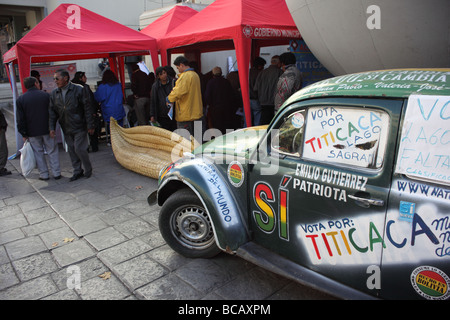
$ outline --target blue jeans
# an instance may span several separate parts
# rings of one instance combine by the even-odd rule
[[[259,100],[252,100],[251,98],[250,103],[252,115],[252,124],[253,126],[257,126],[260,125],[262,109],[258,101]]]

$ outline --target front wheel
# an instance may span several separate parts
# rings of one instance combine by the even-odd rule
[[[186,257],[193,258],[209,258],[215,256],[221,251],[216,244],[214,236],[214,232],[210,218],[198,197],[189,189],[181,189],[170,196],[162,206],[159,217],[159,226],[162,236],[172,249]]]

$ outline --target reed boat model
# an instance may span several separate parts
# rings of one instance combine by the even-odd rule
[[[195,141],[191,136],[191,141],[175,133],[159,127],[149,126],[140,126],[129,128],[124,128],[118,125],[117,121],[111,118],[110,125],[111,144],[114,155],[117,161],[125,168],[148,177],[158,179],[160,170],[182,157],[184,152],[192,152],[195,146]]]

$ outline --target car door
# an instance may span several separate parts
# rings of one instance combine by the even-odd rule
[[[402,100],[338,98],[327,98],[296,103],[287,108],[273,121],[266,137],[260,144],[249,176],[250,208],[250,220],[255,242],[315,271],[365,292],[376,294],[379,288],[379,270],[384,243],[383,232],[394,156],[391,150],[395,148],[399,116],[402,106]]]
[[[383,253],[382,276],[382,297],[396,299],[400,290],[404,298],[412,299],[419,298],[437,300],[449,299],[450,295],[450,154],[450,96],[442,96],[410,95],[399,136],[397,157],[388,207],[386,230],[385,229],[387,248]]]

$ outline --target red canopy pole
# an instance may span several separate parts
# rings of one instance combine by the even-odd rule
[[[250,64],[251,44],[252,42],[250,38],[239,37],[233,40],[234,42],[237,60],[238,70],[241,87],[241,92],[242,96],[245,115],[246,123],[247,127],[250,127],[252,124],[252,120],[250,103],[249,92],[249,70]]]
[[[169,51],[165,48],[161,48],[160,52],[161,58],[161,62],[162,66],[167,66],[168,64],[168,59]]]
[[[115,56],[110,56],[109,58],[108,56],[109,66],[111,71],[114,72],[115,75],[118,76],[117,71],[118,67],[117,69],[117,61]]]
[[[22,91],[24,94],[27,90],[24,84],[24,80],[25,78],[30,76],[31,70],[31,57],[27,56],[23,57],[20,53],[17,59],[17,63],[19,70],[19,79],[21,83]]]
[[[155,49],[150,51],[151,61],[152,59],[153,70],[155,70],[160,66],[159,61],[159,57],[158,52],[155,47]]]
[[[118,56],[118,66],[119,68],[118,73],[118,77],[122,87],[123,97],[124,97],[124,101],[126,100],[125,91],[125,81],[124,62],[124,56],[120,56],[119,58]]]

